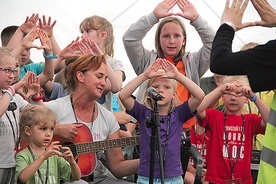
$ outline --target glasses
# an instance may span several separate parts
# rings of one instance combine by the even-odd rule
[[[18,73],[18,70],[14,69],[0,67],[0,69],[4,71],[6,75],[7,76],[11,76],[12,73],[15,77]]]

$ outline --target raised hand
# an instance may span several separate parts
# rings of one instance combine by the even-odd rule
[[[98,56],[103,55],[102,51],[101,50],[98,46],[95,41],[90,38],[84,37],[83,37],[80,42],[82,45],[83,43],[82,47],[83,47],[90,50],[91,49],[93,54]]]
[[[169,12],[176,3],[176,0],[163,0],[163,1],[159,3],[156,7],[153,12],[157,19],[163,18],[169,16],[174,15],[174,13],[170,12]]]
[[[51,41],[47,35],[47,33],[41,29],[39,29],[38,32],[39,38],[41,43],[41,47],[39,48],[43,48],[45,52],[51,52],[52,50],[52,46]]]
[[[268,0],[251,0],[252,3],[255,8],[260,16],[262,20],[261,21],[257,21],[254,23],[258,26],[271,27],[275,27],[276,25],[276,9],[273,8],[267,1]]]
[[[76,40],[74,40],[62,50],[61,51],[59,54],[60,59],[61,58],[64,58],[65,59],[70,57],[77,56],[81,55],[81,52],[77,49],[78,47],[78,45],[77,45],[79,37],[78,36]],[[78,52],[75,51],[78,50]]]
[[[166,77],[173,79],[175,79],[175,78],[179,73],[178,69],[170,62],[165,59],[162,59],[160,62],[161,65],[166,74]]]
[[[176,14],[178,15],[193,22],[199,15],[197,11],[191,2],[187,0],[177,0],[177,4],[181,10],[183,12],[177,13]]]
[[[37,45],[35,45],[34,46],[33,41],[38,38],[38,30],[36,27],[32,29],[23,39],[21,43],[22,47],[27,48],[35,48],[39,49],[41,47]]]
[[[224,11],[221,19],[221,23],[231,22],[233,24],[232,26],[235,31],[237,31],[246,27],[253,26],[256,24],[252,22],[242,23],[242,21],[243,15],[246,8],[249,0],[233,0],[232,4],[230,6],[230,0],[227,0],[226,3]]]
[[[48,37],[54,36],[53,35],[53,27],[54,27],[56,23],[56,19],[55,21],[51,23],[51,17],[48,18],[48,21],[46,21],[46,18],[44,14],[42,17],[42,21],[40,18],[39,21],[39,28],[44,30],[44,33],[45,31]]]
[[[38,14],[34,14],[34,13],[30,16],[32,17],[28,17],[27,15],[25,22],[21,25],[20,24],[19,29],[25,34],[27,34],[34,28],[38,26],[36,24],[39,19],[39,15]]]
[[[158,72],[158,70],[162,69],[162,66],[160,62],[163,60],[160,58],[157,59],[157,60],[150,65],[144,73],[145,77],[149,79],[156,77],[159,77],[165,75],[162,73]]]

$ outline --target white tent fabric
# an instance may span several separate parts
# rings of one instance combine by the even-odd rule
[[[115,58],[120,59],[124,63],[127,79],[125,82],[127,82],[136,76],[125,52],[122,42],[122,36],[129,26],[136,21],[142,16],[151,12],[160,1],[161,0],[81,0],[79,1],[73,0],[0,0],[0,16],[1,14],[0,28],[1,32],[6,27],[12,25],[19,25],[23,23],[28,15],[29,16],[33,13],[38,13],[40,16],[45,15],[46,17],[51,16],[53,20],[58,20],[54,28],[54,34],[61,48],[63,48],[78,36],[80,36],[79,27],[80,22],[85,18],[94,15],[102,16],[109,20],[114,25],[115,43]],[[243,45],[249,42],[256,42],[261,44],[266,42],[271,39],[275,39],[275,28],[254,27],[238,31],[234,40],[233,49],[235,51],[239,50]],[[202,17],[207,20],[214,30],[217,30],[220,24],[220,20],[225,4],[226,0],[190,0],[194,5]],[[197,33],[187,20],[183,20],[186,26],[188,34],[187,47],[187,51],[197,51],[202,45],[199,37]],[[259,16],[250,2],[245,12],[244,18],[244,22],[260,20]],[[146,48],[150,49],[154,49],[154,38],[155,28],[153,28],[147,35],[143,42]],[[31,58],[36,62],[43,61],[42,51],[32,50]],[[276,8],[276,0],[268,0],[272,6]],[[176,12],[179,11],[178,7],[174,7],[172,11]],[[205,76],[212,75],[208,71]]]

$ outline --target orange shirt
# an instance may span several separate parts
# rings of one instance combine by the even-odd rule
[[[177,95],[180,102],[181,103],[182,103],[188,100],[190,96],[190,95],[186,87],[181,84],[182,83],[177,82]],[[191,118],[191,119],[187,121],[183,124],[183,128],[188,129],[186,128],[190,128],[196,123],[196,119],[195,118]],[[186,76],[186,72],[185,70],[184,63],[181,61],[179,61],[176,66],[179,72]],[[174,64],[175,64],[171,58],[167,58],[165,59]]]

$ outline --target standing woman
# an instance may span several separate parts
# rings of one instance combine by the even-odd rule
[[[57,120],[57,124],[55,130],[55,134],[64,138],[71,139],[78,135],[78,129],[81,126],[87,126],[90,130],[94,141],[101,141],[107,139],[115,139],[120,137],[119,132],[119,125],[112,113],[102,106],[95,100],[102,96],[107,80],[107,70],[105,56],[96,56],[89,54],[81,56],[73,62],[67,62],[66,65],[65,79],[69,90],[72,90],[72,94],[46,103],[44,104],[55,113]],[[114,176],[118,178],[136,173],[139,164],[139,160],[125,160],[123,156],[121,148],[115,148],[110,150],[106,150],[105,152],[109,169]],[[108,170],[104,170],[102,165],[98,160],[97,167],[94,173],[94,183],[123,183],[124,181],[109,177],[110,175],[107,174]],[[83,123],[81,125],[72,124],[77,122]]]

